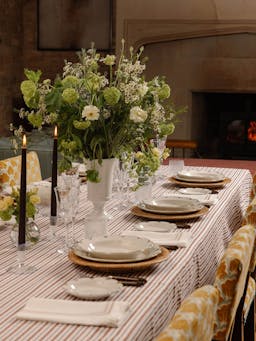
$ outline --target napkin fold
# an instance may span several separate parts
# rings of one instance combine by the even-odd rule
[[[204,205],[211,206],[217,203],[218,199],[218,194],[206,194],[202,195],[194,194],[187,194],[177,193],[173,193],[169,195],[165,195],[165,197],[171,197],[175,196],[187,198],[196,199],[202,204]]]
[[[24,307],[17,313],[16,317],[19,319],[54,322],[60,323],[88,325],[99,326],[118,327],[126,318],[131,311],[128,303],[123,301],[90,302],[84,301],[73,301],[54,299],[50,299],[31,297]]]
[[[123,235],[132,236],[142,237],[140,238],[146,238],[159,245],[169,247],[167,246],[187,247],[190,243],[192,239],[191,236],[191,232],[189,231],[176,230],[168,232],[162,232],[146,231],[128,230],[130,231],[125,231],[121,234]]]

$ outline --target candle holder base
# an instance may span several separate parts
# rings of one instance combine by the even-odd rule
[[[13,274],[22,275],[34,273],[37,269],[36,267],[32,266],[16,264],[8,268],[7,271],[8,272]]]
[[[54,241],[56,238],[56,232],[57,220],[57,216],[50,216],[50,222],[49,231],[47,235],[47,240],[52,241]]]
[[[36,271],[37,269],[36,267],[29,265],[25,264],[25,243],[24,245],[20,245],[18,246],[17,255],[17,260],[16,264],[13,265],[7,269],[7,272],[18,275],[23,275],[30,274]]]

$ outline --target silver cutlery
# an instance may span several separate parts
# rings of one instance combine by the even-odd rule
[[[186,223],[181,223],[183,224],[177,224],[177,228],[186,229],[190,229],[191,227],[191,225]]]
[[[114,279],[120,282],[125,286],[141,286],[145,284],[146,284],[147,280],[145,278],[141,277],[135,277],[121,276],[111,275],[107,277],[113,279]]]

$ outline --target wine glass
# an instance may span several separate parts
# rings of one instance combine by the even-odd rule
[[[70,223],[72,215],[71,194],[70,196],[71,191],[71,187],[65,184],[62,184],[55,187],[54,190],[58,207],[58,214],[59,218],[63,221],[65,229],[65,240],[64,244],[61,248],[56,251],[61,254],[66,254],[71,246],[70,235]]]

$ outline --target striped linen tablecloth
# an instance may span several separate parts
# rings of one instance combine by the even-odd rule
[[[1,227],[0,268],[1,287],[0,300],[1,304],[0,335],[0,341],[55,340],[80,340],[147,341],[152,340],[160,331],[172,316],[179,306],[182,300],[196,288],[208,283],[213,283],[216,267],[232,235],[240,226],[243,214],[249,202],[249,194],[252,182],[252,178],[249,170],[239,169],[196,167],[186,167],[186,169],[208,170],[221,172],[233,180],[226,187],[219,192],[217,203],[211,207],[208,213],[200,218],[191,220],[192,243],[187,247],[171,251],[167,260],[155,267],[136,273],[144,277],[148,280],[144,286],[136,287],[127,286],[120,292],[107,299],[112,300],[125,301],[130,304],[132,312],[126,321],[117,328],[74,325],[36,321],[16,320],[16,314],[26,303],[30,297],[35,297],[55,299],[76,300],[65,292],[63,287],[68,280],[78,277],[104,275],[71,263],[67,256],[57,254],[59,240],[48,241],[46,237],[49,230],[49,219],[37,216],[37,222],[41,229],[42,240],[27,252],[26,262],[37,267],[37,271],[33,274],[17,276],[6,272],[7,268],[15,262],[16,250],[9,239],[10,227]],[[142,220],[132,215],[129,208],[121,209],[115,206],[119,203],[114,199],[109,201],[106,208],[112,217],[109,223],[109,234],[119,234],[123,231],[132,229],[134,224]],[[84,225],[83,219],[92,207],[86,198],[86,184],[82,189],[79,212],[76,225],[76,237],[83,233]],[[153,192],[153,197],[160,197],[171,193],[172,187],[167,180],[154,185]],[[59,226],[57,231],[59,236],[63,231],[63,227]],[[163,166],[167,176],[169,167]]]

